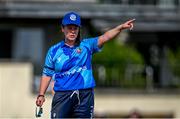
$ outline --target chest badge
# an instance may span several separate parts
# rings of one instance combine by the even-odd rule
[[[78,47],[76,50],[76,51],[79,55],[82,51],[82,49]]]

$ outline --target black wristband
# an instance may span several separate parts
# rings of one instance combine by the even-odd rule
[[[38,95],[37,98],[42,97],[44,97],[44,95]]]

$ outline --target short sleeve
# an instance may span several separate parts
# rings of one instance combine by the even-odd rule
[[[53,60],[52,55],[53,55],[52,50],[52,48],[50,48],[46,55],[45,62],[43,69],[43,74],[41,75],[45,76],[49,76],[52,77],[55,72],[55,69]]]
[[[85,39],[86,43],[88,44],[90,49],[93,53],[100,52],[101,50],[102,49],[98,47],[98,41],[99,37],[94,37],[96,38],[91,38]]]

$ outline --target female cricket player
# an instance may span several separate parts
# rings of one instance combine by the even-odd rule
[[[61,30],[64,34],[65,39],[50,48],[47,53],[43,70],[43,74],[41,80],[39,91],[36,102],[36,105],[41,107],[45,100],[45,93],[50,83],[51,79],[55,80],[54,89],[55,93],[52,102],[51,114],[51,118],[89,118],[93,117],[94,103],[94,93],[95,81],[93,77],[92,69],[92,65],[91,63],[93,54],[100,51],[103,45],[121,33],[122,30],[127,29],[133,29],[133,23],[135,19],[130,20],[106,32],[102,35],[97,37],[84,39],[80,39],[81,18],[77,13],[73,12],[68,12],[70,13],[65,14],[62,20],[61,26]]]

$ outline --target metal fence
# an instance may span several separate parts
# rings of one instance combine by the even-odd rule
[[[95,64],[94,67],[94,74],[96,81],[98,87],[110,87],[129,88],[136,88],[145,89],[146,87],[146,78],[144,74],[143,76],[144,71],[144,67],[141,65],[135,65],[131,64],[127,65],[125,64],[113,63],[114,64],[107,65]]]
[[[94,72],[93,71],[94,75],[95,79],[96,79],[97,87],[102,88],[104,87],[109,88],[119,88],[127,90],[132,89],[144,90],[150,92],[151,92],[157,89],[158,90],[172,90],[170,89],[176,90],[180,90],[180,65],[175,65],[171,67],[172,77],[171,81],[167,83],[170,83],[165,87],[159,87],[158,89],[154,86],[157,85],[154,80],[153,74],[154,72],[152,67],[150,66],[146,66],[138,64],[121,64],[116,62],[116,63],[104,65],[101,65],[105,63],[98,64],[94,64],[93,66]],[[160,85],[162,84],[157,84]]]

